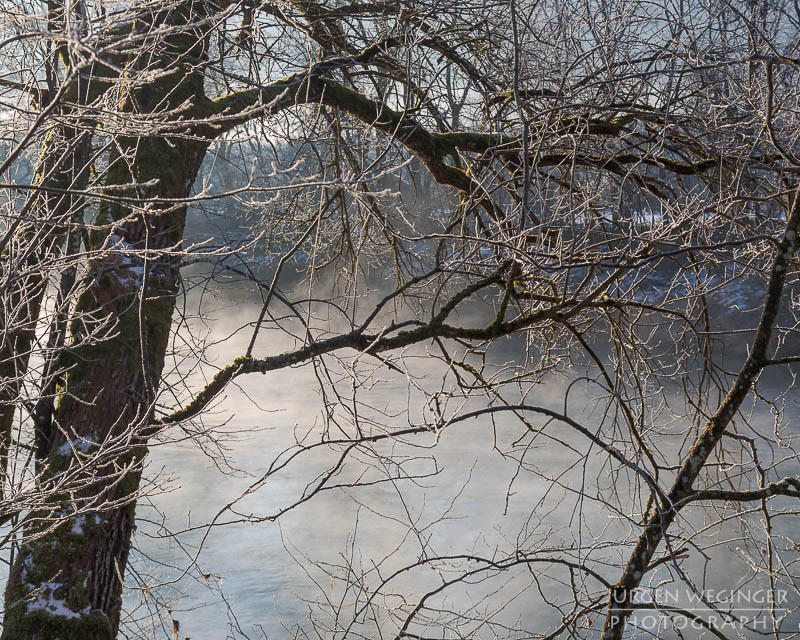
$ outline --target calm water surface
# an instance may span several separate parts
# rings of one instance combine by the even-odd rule
[[[606,460],[596,449],[584,458],[540,437],[525,452],[523,472],[518,462],[502,454],[521,433],[519,423],[499,415],[493,423],[486,417],[462,423],[445,433],[434,450],[386,444],[386,453],[418,457],[408,466],[420,474],[435,474],[416,485],[402,484],[403,501],[397,485],[385,483],[356,490],[327,491],[281,517],[278,522],[243,523],[192,530],[174,539],[166,534],[208,523],[295,443],[295,438],[320,419],[323,404],[311,366],[242,378],[217,404],[209,424],[225,424],[224,430],[239,432],[227,442],[225,454],[231,468],[220,469],[191,442],[173,442],[154,447],[149,460],[149,477],[169,478],[170,490],[139,506],[136,569],[170,584],[157,590],[181,622],[181,634],[193,638],[281,638],[311,631],[309,601],[341,598],[343,582],[330,577],[346,558],[363,567],[379,566],[384,577],[420,555],[421,544],[404,523],[411,519],[423,533],[428,554],[478,553],[491,556],[493,548],[508,552],[519,539],[547,541],[553,546],[613,538],[615,530],[625,531],[625,523],[609,520],[607,510],[573,492],[583,483],[610,482],[600,467]],[[336,456],[322,447],[291,464],[235,506],[237,514],[267,517],[290,505]],[[734,527],[716,534],[716,546],[687,567],[699,582],[705,577],[709,586],[731,588],[747,573],[746,563],[726,549],[746,546],[746,542]],[[212,338],[231,337],[208,352],[220,367],[244,352],[250,335],[235,329],[257,316],[257,306],[243,304],[216,314]],[[399,416],[389,423],[402,428],[408,421],[401,411],[418,397],[401,377],[382,370],[377,384],[361,398],[374,407]],[[551,609],[542,606],[534,589],[513,600],[500,617],[536,631],[559,623]],[[554,376],[552,383],[540,385],[530,401],[561,410],[567,379]],[[419,348],[411,366],[429,376],[426,384],[437,385],[439,367]],[[590,404],[592,389],[577,387],[571,393],[570,412],[577,416]],[[260,342],[261,355],[290,348],[290,341],[273,333]],[[431,577],[418,571],[397,580],[418,596]],[[555,424],[546,431],[586,453],[587,443]],[[516,575],[507,588],[521,590],[532,583],[530,577]],[[453,602],[480,594],[480,586],[469,593],[453,589]],[[342,480],[358,476],[358,465],[344,469]],[[604,549],[602,553],[617,557],[624,549]],[[775,525],[794,531],[785,517]],[[771,419],[765,410],[760,418],[770,429]],[[508,357],[521,347],[509,342]],[[612,582],[619,578],[612,569],[605,574]],[[698,526],[702,514],[687,515]],[[434,445],[433,436],[416,441]],[[238,518],[226,512],[220,522]],[[558,478],[555,489],[545,478]],[[127,599],[132,607],[136,591]],[[146,616],[141,608],[133,616]]]

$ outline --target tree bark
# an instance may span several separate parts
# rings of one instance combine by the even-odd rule
[[[12,569],[6,595],[7,609],[1,638],[116,638],[121,610],[122,578],[130,547],[141,462],[147,450],[135,434],[152,420],[152,410],[161,375],[179,281],[179,257],[169,250],[179,246],[184,226],[186,206],[170,210],[134,213],[121,207],[107,212],[113,220],[132,219],[111,227],[98,258],[91,263],[88,286],[79,298],[71,332],[75,349],[67,350],[62,365],[68,369],[64,392],[53,419],[58,431],[48,454],[45,475],[56,486],[61,475],[93,456],[96,463],[87,467],[86,484],[76,497],[53,493],[51,507],[31,516],[26,535],[39,537],[23,546]],[[131,140],[135,183],[146,183],[162,177],[158,191],[150,197],[185,198],[201,164],[206,144],[151,138]],[[96,512],[78,516],[66,505],[70,504]],[[46,530],[55,516],[65,520],[53,530]],[[143,255],[159,256],[150,261]]]
[[[155,135],[119,136],[106,174],[105,185],[129,185],[112,190],[118,198],[100,205],[99,220],[105,231],[93,233],[90,249],[96,252],[74,311],[70,329],[70,345],[62,353],[59,366],[67,371],[60,400],[54,412],[52,441],[41,447],[43,483],[50,492],[48,506],[26,517],[25,538],[9,574],[2,639],[58,638],[65,640],[116,638],[120,622],[122,583],[134,528],[135,503],[146,444],[136,431],[152,422],[153,407],[160,381],[179,283],[180,249],[187,206],[166,201],[188,197],[209,142],[192,136],[187,126],[176,123],[175,129]],[[181,109],[188,99],[204,100],[202,74],[191,74],[177,65],[172,72],[130,90],[121,108],[141,115]],[[203,54],[203,33],[181,32],[163,43],[174,51]],[[68,494],[58,491],[67,476],[79,489]],[[176,10],[167,17],[188,22],[191,16]],[[164,68],[168,69],[174,54],[165,59]]]
[[[83,189],[87,183],[89,171],[86,161],[91,140],[88,130],[81,132],[75,128],[58,126],[46,136],[37,167],[35,185],[44,190],[35,195],[28,208],[30,213],[21,217],[21,224],[12,232],[2,257],[3,278],[6,291],[4,298],[5,313],[0,316],[0,387],[0,496],[3,495],[5,475],[21,381],[27,370],[40,309],[47,284],[48,272],[47,261],[61,252],[73,213],[79,205],[78,199],[72,192]]]

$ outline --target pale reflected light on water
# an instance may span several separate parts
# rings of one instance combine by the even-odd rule
[[[208,424],[224,424],[222,431],[236,432],[225,444],[229,468],[218,469],[192,442],[170,442],[154,447],[149,458],[149,476],[162,472],[172,477],[173,491],[152,497],[152,507],[140,503],[136,568],[171,583],[159,590],[181,623],[181,634],[193,638],[278,638],[313,633],[311,615],[334,627],[313,603],[327,600],[337,606],[343,596],[344,582],[333,574],[346,563],[387,576],[420,557],[457,554],[502,555],[518,547],[583,546],[585,562],[613,559],[620,565],[630,548],[598,543],[625,537],[635,524],[610,517],[606,506],[593,500],[597,483],[608,487],[613,481],[605,468],[607,457],[572,430],[555,422],[523,448],[514,445],[525,429],[508,413],[463,422],[438,435],[415,436],[416,449],[400,442],[383,442],[375,450],[406,458],[406,472],[424,476],[415,482],[384,482],[365,487],[326,491],[281,516],[279,521],[222,523],[250,518],[268,518],[293,503],[341,451],[321,447],[303,454],[206,528],[224,506],[233,503],[275,459],[282,459],[314,424],[318,430],[324,409],[313,367],[309,366],[240,378],[217,403]],[[497,603],[509,602],[497,619],[541,633],[561,622],[557,611],[542,604],[535,577],[525,569],[497,582],[451,590],[450,602],[464,609],[473,598],[488,615],[491,601],[480,603],[480,596],[507,582]],[[700,586],[734,587],[746,573],[747,564],[735,549],[749,542],[733,527],[710,532],[716,545],[682,566]],[[400,429],[421,416],[421,393],[409,390],[406,379],[383,368],[375,376],[380,382],[360,393],[361,402],[395,418],[382,420]],[[214,339],[233,336],[208,351],[219,367],[245,352],[251,334],[235,330],[258,315],[258,306],[237,303],[235,311],[223,310],[211,325]],[[569,376],[553,374],[528,401],[561,411]],[[407,365],[434,387],[441,382],[442,365],[420,347],[408,354]],[[419,596],[436,583],[429,570],[418,569],[404,573],[391,583],[395,592]],[[594,387],[578,384],[570,390],[569,413],[592,424]],[[275,354],[292,347],[291,341],[272,332],[262,337],[255,355]],[[337,479],[343,484],[354,480],[380,460],[370,456],[362,465],[348,464]],[[547,596],[565,597],[571,585],[549,579]],[[616,478],[623,503],[632,483],[624,477]],[[702,523],[703,513],[687,510],[684,515],[694,527]],[[509,341],[502,355],[510,360],[523,345]],[[676,425],[664,446],[678,445],[682,425]],[[619,578],[619,569],[597,570],[612,583]],[[359,625],[353,632],[380,638],[366,625]],[[788,517],[774,524],[794,535]],[[654,572],[653,585],[667,576],[668,568]],[[353,606],[340,610],[340,616],[354,615]],[[552,443],[550,436],[576,449]],[[382,630],[393,638],[396,626]],[[169,533],[188,529],[174,540]],[[481,406],[470,401],[464,411]],[[677,637],[660,631],[654,637]],[[569,373],[576,379],[585,369]],[[690,628],[684,637],[698,636]]]

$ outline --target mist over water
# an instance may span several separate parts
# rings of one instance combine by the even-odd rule
[[[315,636],[311,619],[335,627],[315,603],[328,601],[334,609],[347,600],[344,581],[337,576],[345,565],[385,577],[427,555],[503,556],[519,548],[583,547],[585,553],[576,555],[612,583],[619,579],[619,569],[602,566],[603,559],[623,564],[631,547],[600,543],[625,537],[637,524],[610,517],[597,489],[616,485],[620,504],[628,502],[637,479],[609,473],[608,457],[579,434],[559,423],[549,423],[543,432],[518,444],[527,431],[509,411],[448,426],[443,432],[412,436],[414,447],[402,441],[383,441],[374,449],[403,461],[403,473],[420,477],[401,481],[391,469],[380,478],[373,468],[389,461],[373,455],[354,455],[335,478],[340,485],[376,480],[375,485],[327,490],[273,520],[251,523],[242,520],[270,518],[294,503],[341,454],[341,448],[323,446],[304,452],[225,513],[219,511],[239,498],[275,459],[287,461],[298,441],[319,442],[325,407],[314,367],[306,366],[238,378],[217,401],[206,425],[219,425],[225,461],[209,459],[194,442],[173,430],[168,441],[151,449],[147,477],[169,477],[171,489],[139,504],[134,569],[169,583],[158,590],[181,624],[181,634],[193,638]],[[493,614],[505,625],[543,632],[560,624],[560,614],[542,603],[542,596],[568,603],[572,585],[565,570],[533,564],[533,569],[511,570],[487,582],[451,588],[444,603],[461,610],[474,605],[476,617]],[[691,561],[680,565],[700,589],[763,588],[750,580],[744,550],[761,542],[732,524],[711,529],[696,541],[712,548],[692,552]],[[422,422],[424,394],[376,361],[374,374],[359,392],[359,418],[367,426],[373,417],[395,428]],[[261,305],[239,299],[232,303],[221,302],[208,319],[208,360],[221,368],[246,351],[253,327],[241,328],[257,318]],[[598,389],[580,378],[588,373],[585,366],[548,375],[525,401],[561,412],[568,389],[568,414],[589,426],[599,422]],[[398,575],[390,584],[395,606],[413,606],[399,594],[419,597],[442,582],[432,570],[419,567]],[[441,384],[444,364],[428,355],[429,344],[408,351],[403,362],[429,392]],[[260,358],[296,348],[294,340],[281,333],[262,330],[254,355]],[[491,352],[497,369],[524,359],[524,343],[514,337]],[[674,423],[667,410],[662,416],[664,456],[680,447],[686,424]],[[708,517],[700,508],[687,508],[676,526],[701,528]],[[633,618],[647,630],[640,637],[678,637],[675,633],[653,627],[645,612]],[[679,577],[670,565],[653,572],[650,586],[669,590],[668,576]],[[764,405],[756,405],[753,424],[763,424],[768,437],[773,420]],[[775,518],[774,529],[794,536],[790,517]],[[355,624],[351,634],[375,635],[374,624]],[[767,462],[782,455],[761,441]],[[468,400],[461,412],[485,406],[485,400]],[[383,635],[395,636],[397,623],[384,621]],[[340,619],[353,616],[356,608],[349,604],[339,611]],[[203,383],[196,373],[186,380],[196,391]],[[589,589],[595,592],[601,585],[575,574]],[[541,418],[526,416],[536,428],[545,424]],[[130,591],[127,608],[132,609],[138,593]],[[683,637],[698,637],[699,631],[688,628]],[[796,434],[795,408],[788,414]],[[685,604],[685,587],[674,587]],[[499,594],[482,602],[482,597],[500,589]]]
[[[341,449],[321,447],[303,453],[208,527],[223,507],[238,499],[275,459],[286,461],[299,440],[319,441],[325,406],[314,367],[309,365],[238,378],[214,404],[205,426],[216,426],[222,449],[175,428],[149,453],[146,477],[168,479],[167,489],[139,503],[136,548],[126,580],[129,629],[141,628],[141,637],[172,638],[167,607],[181,624],[181,638],[254,638],[315,637],[313,622],[336,626],[315,603],[331,603],[334,610],[344,598],[345,582],[339,576],[344,565],[385,577],[426,555],[505,555],[519,548],[584,546],[583,559],[612,583],[620,577],[618,568],[602,566],[603,560],[624,563],[630,547],[598,543],[622,538],[638,524],[610,518],[607,506],[593,498],[615,484],[619,503],[627,508],[635,478],[609,475],[607,456],[569,428],[553,422],[538,437],[514,445],[527,431],[511,413],[499,413],[454,424],[441,432],[414,436],[408,441],[384,441],[374,449],[402,460],[405,473],[421,478],[323,492],[273,521],[248,523],[241,520],[270,517],[295,502],[341,454]],[[758,505],[753,506],[748,529],[741,528],[732,509],[685,508],[678,527],[697,530],[724,517],[726,524],[704,532],[681,567],[700,591],[740,588],[745,595],[768,587],[762,579],[753,580],[747,556],[763,553],[765,536]],[[571,585],[566,571],[537,564],[534,572],[514,569],[488,582],[450,588],[446,602],[454,609],[474,609],[476,616],[495,614],[504,625],[543,632],[561,623],[557,610],[543,604],[543,596],[569,604]],[[191,335],[207,339],[206,360],[221,368],[246,351],[261,305],[250,296],[224,290],[219,298],[206,300],[207,320],[192,320]],[[397,429],[424,421],[426,396],[380,362],[360,362],[375,371],[359,392],[360,418],[367,427],[371,416]],[[568,370],[550,372],[525,401],[561,411],[567,389],[569,414],[587,426],[599,424],[598,388],[581,378],[592,370],[577,365]],[[431,570],[419,567],[394,577],[387,590],[399,596],[380,605],[407,606],[442,581]],[[790,453],[774,444],[774,417],[763,403],[753,404],[751,422],[761,460],[766,469]],[[429,344],[406,351],[403,362],[427,391],[441,388],[444,364],[431,356]],[[759,384],[769,397],[790,388],[785,398],[785,439],[798,433],[798,395],[784,371],[771,369]],[[666,580],[681,578],[671,565],[663,565],[647,581],[657,594],[687,604],[687,589]],[[489,354],[494,371],[523,362],[526,347],[519,337],[498,342]],[[659,440],[666,458],[674,460],[687,425],[663,410]],[[291,336],[264,327],[253,354],[260,358],[297,347]],[[336,479],[344,485],[372,471],[379,458],[355,455]],[[633,618],[645,629],[637,637],[677,638],[677,633],[656,626],[664,620],[644,611]],[[773,534],[797,541],[796,512],[772,519]],[[486,319],[488,311],[475,304],[460,313],[458,321],[471,327]],[[139,608],[139,574],[148,584],[165,583],[149,595],[148,606]],[[677,414],[682,412],[678,379],[665,394]],[[788,584],[779,614],[800,604]],[[159,605],[164,625],[155,635],[146,626]],[[373,624],[359,624],[348,635],[378,636]],[[380,619],[382,635],[394,637],[397,622]],[[196,370],[185,379],[195,392],[205,383]],[[190,369],[191,359],[167,375],[174,382]],[[708,617],[716,614],[703,603],[689,600],[688,605]],[[464,403],[461,413],[486,405],[483,398]],[[781,475],[799,474],[798,464],[782,464]],[[341,619],[349,622],[356,610],[351,605],[341,607]],[[795,630],[799,616],[793,612],[781,628]],[[732,344],[728,354],[745,352],[743,344]],[[749,632],[747,638],[776,637],[768,633]],[[761,602],[753,602],[754,614],[764,616]],[[696,638],[701,632],[688,628],[682,637]],[[216,453],[216,465],[199,444]],[[601,586],[586,578],[587,589],[596,590]],[[799,556],[783,554],[784,561],[797,562]],[[347,380],[340,371],[337,381],[347,389]],[[778,504],[791,508],[792,500],[780,498]],[[535,428],[545,421],[527,416]],[[499,596],[481,601],[502,586]],[[728,628],[729,638],[741,637]]]

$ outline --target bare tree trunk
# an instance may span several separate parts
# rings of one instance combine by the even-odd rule
[[[21,224],[9,233],[7,246],[2,257],[3,278],[7,292],[4,296],[4,313],[0,315],[0,378],[3,382],[0,392],[0,497],[2,494],[15,413],[22,379],[27,370],[39,312],[47,285],[47,262],[61,250],[72,217],[79,205],[78,199],[72,192],[85,188],[88,179],[89,169],[87,159],[91,138],[88,132],[81,132],[72,127],[58,127],[48,134],[41,152],[35,183],[45,191],[34,196],[29,209],[29,220],[20,219]]]
[[[65,354],[63,365],[68,368],[65,393],[53,416],[58,432],[47,459],[49,479],[53,482],[71,465],[108,447],[107,463],[94,470],[76,504],[101,508],[98,514],[69,518],[61,495],[55,495],[51,512],[39,514],[43,521],[62,515],[66,522],[22,547],[11,573],[6,596],[7,608],[2,638],[115,638],[120,620],[122,584],[134,523],[135,497],[139,483],[139,465],[147,449],[136,436],[136,428],[148,425],[162,370],[179,280],[179,257],[169,250],[179,247],[184,225],[186,206],[172,210],[133,212],[122,206],[106,211],[112,220],[128,219],[112,227],[104,240],[104,249],[90,267],[89,285],[78,300],[77,313],[92,312],[72,322],[72,341],[80,345]],[[168,141],[154,137],[129,141],[135,176],[128,174],[119,158],[119,183],[158,184],[148,198],[182,198],[188,194],[206,149],[205,143]],[[36,535],[36,518],[32,518],[29,535]]]
[[[54,413],[50,437],[42,440],[39,453],[52,494],[50,508],[29,517],[25,536],[32,539],[21,547],[8,582],[2,638],[115,638],[120,621],[122,582],[134,525],[135,497],[139,487],[140,463],[147,450],[135,430],[150,423],[161,375],[179,281],[180,247],[187,206],[168,202],[188,196],[208,145],[206,141],[186,138],[186,128],[157,135],[119,136],[105,179],[106,186],[123,185],[112,192],[122,197],[101,204],[99,220],[108,227],[92,239],[96,256],[90,263],[85,288],[77,300],[70,329],[71,344],[63,352],[58,366],[67,371],[62,396]],[[124,109],[141,114],[179,108],[191,97],[202,94],[202,77],[168,75],[130,90]],[[101,463],[89,465],[80,495],[70,495],[72,506],[94,510],[92,514],[76,517],[56,488],[61,476],[75,469],[87,455],[100,456]],[[185,51],[196,50],[203,39],[190,32],[178,35],[172,45]],[[32,307],[24,336],[11,346],[16,354],[28,354],[19,341],[30,341],[37,313]],[[45,281],[40,277],[33,301],[40,300]],[[53,516],[65,520],[53,529]],[[4,429],[11,421],[4,413]],[[10,360],[6,366],[20,368]]]

